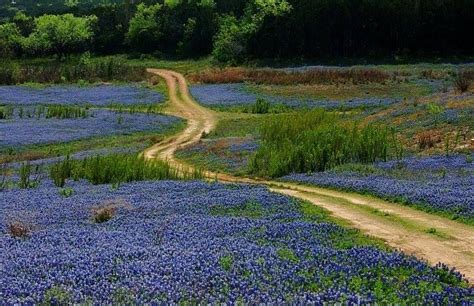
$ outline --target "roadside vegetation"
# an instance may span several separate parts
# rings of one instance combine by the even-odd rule
[[[87,157],[81,160],[71,160],[68,155],[63,161],[50,166],[49,176],[57,187],[64,187],[68,179],[79,180],[84,179],[95,185],[104,184],[117,184],[149,180],[177,180],[182,179],[186,180],[197,179],[203,179],[203,174],[198,170],[192,170],[172,168],[168,162],[157,160],[149,161],[135,154],[113,154],[103,156]]]
[[[345,163],[372,163],[379,160],[385,161],[398,156],[403,152],[394,134],[389,128],[379,125],[371,125],[361,126],[356,123],[349,125],[341,120],[338,115],[333,114],[320,110],[315,110],[308,112],[303,112],[277,117],[270,117],[263,125],[261,129],[261,144],[254,157],[250,162],[250,172],[262,176],[277,177],[294,172],[315,172],[324,171]]]

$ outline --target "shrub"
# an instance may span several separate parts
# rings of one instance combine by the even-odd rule
[[[0,107],[0,120],[7,119],[11,118],[13,116],[13,112],[14,110],[12,106],[7,106]]]
[[[103,223],[108,221],[112,219],[116,213],[117,208],[112,204],[108,203],[103,205],[93,208],[92,213],[92,218],[95,223]]]
[[[91,115],[90,114],[88,110],[86,108],[77,106],[54,105],[51,105],[46,108],[46,112],[45,116],[47,119],[54,118],[58,119],[81,118],[86,118]],[[38,114],[40,114],[40,111],[38,111]]]
[[[13,221],[8,224],[8,232],[12,237],[17,238],[26,238],[30,235],[31,231],[31,226],[23,222],[19,221]]]
[[[417,140],[419,149],[424,150],[424,149],[428,149],[434,147],[436,143],[440,143],[441,139],[439,135],[436,135],[429,131],[425,131],[418,135]]]
[[[19,188],[24,189],[30,188],[34,188],[38,186],[40,181],[40,166],[38,165],[33,166],[28,162],[24,163],[22,163],[21,167],[20,165],[19,175],[20,173],[19,184]]]
[[[0,84],[7,85],[12,85],[16,84],[19,78],[20,72],[19,65],[15,63],[8,61],[4,60],[0,62]]]
[[[466,92],[469,89],[471,82],[470,74],[467,72],[459,72],[456,77],[454,83],[455,87],[462,93]]]

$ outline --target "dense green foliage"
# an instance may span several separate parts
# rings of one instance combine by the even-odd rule
[[[345,163],[369,163],[379,160],[386,160],[391,156],[397,154],[397,140],[387,127],[372,125],[360,126],[356,124],[343,122],[336,114],[326,112],[322,110],[315,110],[311,111],[295,113],[276,116],[272,116],[261,126],[261,135],[262,143],[256,154],[250,162],[250,169],[254,174],[276,177],[295,172],[306,172],[323,171]]]
[[[81,160],[72,160],[68,157],[64,160],[51,166],[50,171],[50,176],[56,186],[61,187],[65,185],[66,180],[72,178],[76,180],[85,179],[89,181],[93,184],[116,184],[135,181],[152,180],[198,179],[204,177],[200,171],[183,171],[171,167],[169,163],[161,160],[147,161],[142,157],[132,154],[112,154],[105,156],[98,156]]]
[[[47,53],[72,53],[84,49],[99,53],[144,52],[160,56],[165,55],[190,57],[212,54],[220,62],[237,63],[255,58],[304,58],[409,55],[471,55],[474,47],[474,41],[466,38],[467,32],[474,27],[474,2],[469,0],[367,0],[203,0],[153,0],[131,1],[49,0],[35,1],[27,0],[14,2],[2,0],[0,6],[0,54],[13,55]]]
[[[76,17],[72,14],[56,15],[45,15],[32,19],[19,12],[12,20],[13,22],[4,24],[0,26],[0,51],[6,55],[9,55],[13,53],[20,54],[24,53],[33,55],[52,54],[64,55],[66,53],[76,52],[86,49],[94,34],[93,27],[97,20],[97,16]]]

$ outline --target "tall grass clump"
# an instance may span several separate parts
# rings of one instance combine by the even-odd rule
[[[76,106],[56,105],[51,105],[46,108],[45,118],[46,117],[47,119],[54,118],[59,119],[82,118],[86,118],[90,115],[87,109],[83,107]]]
[[[262,143],[255,155],[250,162],[250,172],[264,176],[277,177],[295,172],[315,172],[324,171],[345,163],[370,163],[380,160],[384,161],[397,154],[400,148],[394,134],[389,128],[377,125],[368,125],[362,126],[355,123],[349,123],[341,121],[337,114],[329,113],[322,110],[314,110],[307,112],[302,112],[271,117],[261,126],[261,135]]]
[[[35,188],[39,185],[40,181],[41,168],[40,165],[32,165],[28,162],[24,163],[22,163],[19,170],[19,188],[24,189],[31,188]]]
[[[97,156],[80,160],[72,160],[67,158],[63,161],[53,165],[50,171],[50,177],[58,187],[63,187],[67,179],[71,178],[76,180],[85,179],[95,185],[104,184],[117,184],[135,181],[154,180],[179,180],[200,179],[204,177],[202,171],[184,171],[181,169],[175,169],[167,162],[159,160],[147,160],[142,157],[131,154],[113,154],[105,156]]]
[[[265,114],[269,113],[271,105],[269,104],[271,103],[266,100],[261,98],[259,98],[254,105],[252,105],[251,109],[251,113],[256,114]]]
[[[8,119],[12,117],[13,115],[14,110],[12,106],[2,106],[4,107],[0,107],[0,120],[4,119]]]
[[[52,165],[49,172],[50,176],[50,177],[56,186],[61,188],[65,186],[66,180],[72,176],[73,164],[73,163],[68,155],[63,161]]]
[[[454,81],[454,84],[457,90],[462,93],[466,92],[469,88],[473,79],[474,79],[474,72],[472,71],[462,71],[457,74],[457,75]]]

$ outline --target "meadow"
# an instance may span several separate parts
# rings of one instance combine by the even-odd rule
[[[30,86],[0,86],[0,104],[7,105],[26,105],[49,104],[59,104],[63,105],[67,104],[97,106],[105,106],[116,103],[124,105],[143,104],[154,104],[164,102],[164,96],[158,92],[139,85],[125,85],[119,84],[115,85],[111,84],[86,84],[81,86],[77,85],[56,85],[30,84]]]
[[[332,303],[362,304],[385,303],[469,304],[473,302],[473,289],[463,272],[450,265],[429,263],[421,258],[408,255],[385,242],[354,228],[349,221],[311,203],[271,191],[266,186],[216,182],[205,171],[230,174],[242,178],[272,179],[273,184],[293,183],[297,186],[317,186],[333,190],[354,192],[388,200],[395,206],[405,205],[471,227],[474,219],[473,158],[471,143],[472,91],[460,93],[453,84],[447,90],[415,77],[396,91],[390,76],[396,72],[384,68],[379,72],[314,73],[305,81],[295,81],[293,71],[262,76],[258,71],[244,81],[208,84],[191,83],[191,92],[199,103],[216,110],[217,125],[212,131],[200,134],[200,140],[177,149],[178,166],[171,161],[145,158],[144,150],[185,129],[186,121],[169,114],[173,109],[161,81],[149,77],[147,83],[122,83],[26,84],[0,87],[1,168],[0,183],[0,248],[5,251],[0,256],[4,269],[0,277],[1,300],[7,303],[117,303],[171,303],[175,304]],[[191,63],[158,63],[154,64],[182,68],[190,79],[198,83]],[[426,234],[440,241],[451,241],[445,230],[432,227]],[[325,96],[316,96],[321,87]]]
[[[336,224],[326,213],[311,205],[271,193],[265,187],[198,182],[163,181],[125,184],[113,189],[108,185],[93,186],[84,182],[68,183],[71,193],[60,193],[56,187],[46,183],[34,189],[4,191],[0,193],[2,208],[0,215],[2,232],[12,232],[22,235],[19,239],[6,234],[0,236],[1,260],[5,265],[0,278],[2,300],[7,303],[98,303],[193,303],[197,302],[216,303],[375,303],[423,302],[436,304],[449,302],[468,304],[472,299],[472,292],[459,274],[442,265],[432,267],[414,258],[387,249],[379,242]]]
[[[227,111],[241,113],[229,117],[225,112],[215,131],[207,135],[204,141],[178,153],[179,157],[188,162],[220,172],[229,172],[241,176],[265,176],[302,184],[369,194],[471,224],[472,217],[472,138],[474,102],[472,91],[462,91],[455,76],[457,67],[449,66],[414,66],[406,67],[380,66],[380,79],[349,78],[338,68],[309,67],[283,70],[274,74],[269,70],[254,73],[236,69],[191,74],[191,80],[201,83],[190,89],[199,102],[223,112]],[[328,94],[342,99],[351,94],[353,99],[341,106],[331,108],[325,107],[325,113],[304,105],[304,99]],[[298,97],[302,111],[289,107],[276,110],[269,94],[284,102]],[[253,105],[263,96],[272,105],[268,112],[260,115],[241,105]],[[377,93],[381,96],[400,95],[391,103],[371,106],[372,96]],[[365,93],[370,97],[361,99],[365,104],[357,105],[357,96],[369,88],[378,90]],[[400,80],[397,92],[391,92],[393,77]],[[236,144],[246,148],[235,154],[232,148]],[[298,85],[287,85],[297,77],[300,72]],[[321,74],[313,73],[314,69],[322,69]],[[352,110],[344,107],[354,102]]]
[[[468,38],[469,29],[474,29],[473,1],[445,0],[402,1],[304,0],[151,0],[143,1],[39,0],[35,1],[0,1],[0,305],[357,305],[474,305],[474,40]]]

